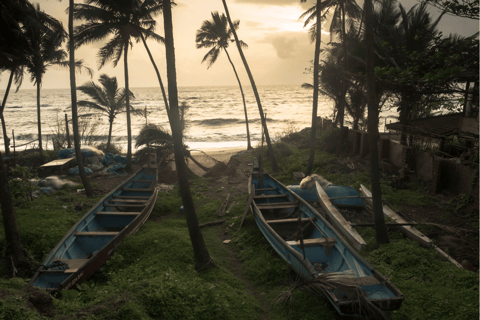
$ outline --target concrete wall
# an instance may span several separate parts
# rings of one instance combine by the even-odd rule
[[[439,188],[440,190],[445,189],[453,193],[453,194],[470,193],[472,192],[472,181],[475,171],[474,169],[455,162],[447,160],[443,160],[440,164],[440,177]]]
[[[434,156],[431,154],[420,151],[416,153],[415,158],[415,167],[414,169],[417,175],[425,179],[430,180],[433,178],[433,168]]]
[[[395,141],[390,141],[389,156],[389,162],[395,166],[399,168],[402,166],[402,150],[404,147],[399,143]]]

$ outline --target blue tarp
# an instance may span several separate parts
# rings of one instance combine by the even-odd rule
[[[75,150],[72,148],[66,148],[68,149],[63,149],[59,151],[57,155],[58,155],[59,159],[65,159],[73,157],[75,153]]]
[[[121,170],[119,169],[123,169],[127,166],[124,164],[119,164],[115,165],[107,169],[108,172],[115,172]]]
[[[79,171],[78,167],[75,167],[68,170],[69,175],[70,174],[75,175],[79,175]],[[87,174],[91,174],[93,171],[92,170],[88,168],[84,168],[86,173]]]
[[[127,158],[125,157],[120,156],[122,155],[115,155],[114,159],[116,162],[125,164],[127,162]]]
[[[114,162],[114,160],[115,156],[111,153],[105,153],[105,155],[102,162],[104,165],[108,166]]]
[[[52,187],[43,187],[39,189],[41,190],[41,191],[46,194],[53,194],[55,192]]]

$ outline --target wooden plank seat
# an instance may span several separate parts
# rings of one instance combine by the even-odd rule
[[[103,236],[115,236],[120,232],[106,231],[102,231],[84,232],[79,232],[77,231],[73,233],[76,236],[86,236],[90,237]]]
[[[298,223],[299,219],[297,218],[293,218],[291,219],[284,219],[272,220],[268,220],[266,221],[269,225],[274,224],[292,223]],[[301,218],[301,223],[310,222],[312,221],[312,219],[308,218]],[[316,220],[314,219],[313,219],[314,222]]]
[[[288,197],[288,194],[275,194],[273,195],[256,195],[255,194],[254,199],[267,199],[280,198],[284,198]],[[258,191],[257,189],[256,191]]]
[[[282,202],[278,203],[264,203],[256,204],[259,210],[260,209],[281,209],[294,208],[299,207],[299,204],[291,202]]]
[[[138,199],[147,200],[151,198],[147,196],[114,196],[111,198],[118,199]]]
[[[123,191],[134,192],[152,192],[153,188],[154,187],[149,187],[151,188],[124,188],[120,189]]]
[[[145,207],[146,205],[145,203],[139,204],[124,204],[120,203],[118,204],[105,204],[102,206],[107,207]]]
[[[255,189],[255,191],[276,191],[280,189],[278,188],[262,188],[258,189]]]
[[[40,272],[47,273],[74,273],[78,271],[83,265],[89,261],[89,259],[55,259],[54,262],[62,262],[68,265],[68,269],[61,269],[53,270],[45,269],[40,271]]]
[[[364,277],[353,277],[349,278],[347,277],[343,277],[335,278],[335,281],[347,285],[365,286],[372,285],[376,285],[381,284],[381,280],[380,282],[375,276],[366,276]]]
[[[125,212],[113,211],[109,212],[100,211],[96,212],[97,217],[98,216],[101,215],[105,216],[114,215],[127,216],[138,215],[142,213],[140,212]]]
[[[108,202],[125,203],[144,203],[148,201],[147,199],[111,199],[106,201]]]
[[[336,244],[337,240],[336,238],[332,237],[329,237],[325,238],[304,239],[303,242],[304,247],[314,247],[318,246],[323,247],[332,247]],[[300,241],[292,240],[294,241],[287,241],[287,244],[291,246],[300,246]]]
[[[133,182],[149,183],[153,183],[155,181],[149,180],[133,180]]]

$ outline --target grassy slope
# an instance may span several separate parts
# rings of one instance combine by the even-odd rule
[[[89,281],[81,285],[78,291],[65,292],[62,299],[53,298],[55,318],[120,319],[261,319],[264,315],[258,301],[254,299],[246,285],[229,271],[229,253],[219,237],[217,226],[202,229],[210,253],[218,268],[202,273],[195,273],[193,256],[185,221],[180,217],[147,222],[136,235],[127,237],[111,260]],[[455,267],[437,257],[432,250],[424,249],[397,233],[390,233],[391,243],[374,250],[374,230],[366,228],[360,231],[369,245],[362,255],[392,281],[404,294],[406,298],[401,309],[391,314],[394,319],[470,319],[478,315],[478,275]],[[243,262],[241,273],[250,280],[264,298],[271,319],[331,319],[337,317],[335,311],[323,300],[301,291],[294,292],[294,303],[285,309],[276,303],[279,295],[290,287],[295,279],[283,261],[272,250],[255,225],[250,214],[243,229],[238,229],[247,194],[236,199],[238,204],[233,207],[224,225],[232,240],[230,244],[238,259]],[[68,198],[67,193],[43,197],[16,210],[24,245],[37,259],[41,259],[58,241],[83,213],[75,213],[72,203],[86,201],[80,196],[74,196],[67,202],[58,201],[55,197]],[[28,307],[27,297],[21,289],[27,281],[22,279],[2,279],[0,283],[0,319],[42,318],[37,311]],[[355,186],[361,183],[369,185],[369,177],[363,173],[355,176],[332,173],[333,159],[331,155],[319,152],[316,157],[315,171],[333,182]],[[284,171],[278,176],[287,184],[292,171],[303,171],[307,157],[306,151],[295,150],[294,154],[281,162]],[[177,189],[168,195],[162,194],[152,214],[158,217],[177,212],[181,204]],[[217,219],[213,214],[221,205],[221,201],[213,201],[199,207],[197,212],[200,223]],[[394,192],[390,194],[387,187],[386,197],[391,197],[390,201],[399,205],[404,201],[431,202],[419,192],[408,192],[400,197]],[[206,181],[198,180],[192,192],[196,200],[204,200],[201,191],[209,187]],[[0,226],[0,243],[4,241],[3,231]]]

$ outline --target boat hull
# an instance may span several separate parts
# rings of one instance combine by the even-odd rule
[[[125,236],[136,232],[148,218],[154,207],[157,197],[157,168],[142,168],[123,183],[103,198],[76,223],[46,257],[30,282],[32,286],[37,287],[51,291],[68,290],[88,279],[110,258],[117,246]]]
[[[252,204],[256,224],[277,253],[304,279],[313,280],[323,274],[329,273],[343,279],[343,274],[351,274],[345,278],[348,284],[356,283],[375,305],[384,311],[391,311],[399,309],[404,298],[402,293],[357,253],[317,211],[302,199],[268,174],[264,174],[262,178],[262,185],[259,184],[259,174],[253,173],[249,181],[249,193],[254,193],[254,200]],[[357,301],[343,300],[331,291],[326,291],[319,288],[341,315],[356,315],[359,306]],[[291,221],[298,219],[298,229],[302,228],[302,236],[303,248],[297,237],[288,236],[294,231]],[[260,189],[277,189],[263,192],[263,198],[254,191]],[[286,194],[284,198],[276,198],[272,196]]]

